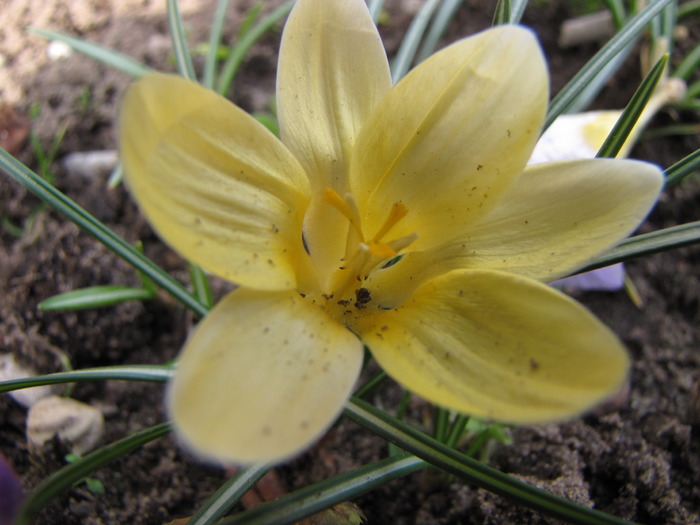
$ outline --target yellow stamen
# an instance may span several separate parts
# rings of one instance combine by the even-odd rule
[[[347,218],[350,223],[361,239],[363,239],[360,220],[359,209],[355,200],[351,194],[346,194],[343,199],[335,190],[329,188],[324,188],[323,200],[324,202],[331,205],[339,211],[343,216]]]
[[[405,205],[399,202],[393,204],[388,216],[384,223],[373,238],[372,243],[378,243],[393,227],[397,223],[404,217],[407,215],[408,211]]]

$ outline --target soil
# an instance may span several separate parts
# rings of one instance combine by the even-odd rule
[[[575,294],[624,340],[634,360],[628,393],[583,419],[562,424],[510,429],[513,444],[493,447],[488,463],[537,486],[617,516],[642,523],[695,523],[700,521],[700,340],[700,278],[696,272],[700,249],[693,247],[644,258],[626,267],[645,304],[637,308],[624,292]],[[40,202],[8,177],[0,175],[0,210],[2,218],[26,229],[21,238],[0,227],[0,353],[11,353],[38,373],[59,372],[66,357],[75,369],[133,363],[164,363],[174,358],[195,319],[180,305],[162,293],[156,300],[76,312],[42,312],[36,308],[39,301],[61,292],[102,284],[139,285],[136,274],[127,264],[53,210],[37,210]],[[57,155],[115,147],[115,113],[129,77],[77,54],[58,60],[48,59],[46,42],[23,31],[28,24],[83,36],[163,70],[173,70],[164,2],[152,0],[4,0],[0,15],[0,101],[16,111],[11,129],[19,138],[31,105],[41,108],[41,115],[31,120],[31,128],[45,148],[65,129]],[[227,477],[226,470],[197,462],[169,436],[156,441],[94,473],[104,486],[104,494],[95,494],[83,483],[49,503],[36,519],[36,524],[160,524],[191,515]],[[418,524],[551,523],[555,521],[475,487],[427,471],[390,484],[355,501],[370,523]],[[122,187],[108,191],[105,174],[86,177],[66,172],[58,161],[52,165],[56,186],[130,242],[142,241],[147,255],[184,283],[188,280],[186,266],[155,237]],[[276,470],[282,485],[290,490],[386,456],[386,443],[348,421],[342,421],[308,453]],[[103,410],[106,427],[104,444],[164,420],[161,384],[108,381],[75,384],[71,396]],[[0,448],[28,491],[64,464],[65,451],[57,441],[39,450],[29,448],[25,436],[26,410],[6,395],[0,397]],[[558,26],[572,13],[567,2],[532,2],[523,21],[538,32],[550,63],[554,94],[597,49],[596,43],[563,51],[556,44]],[[232,99],[248,111],[264,110],[273,97],[279,31],[272,31],[252,49],[235,84]],[[642,230],[647,231],[698,219],[699,180],[694,178],[666,192]],[[698,135],[644,140],[632,154],[666,167],[700,147]],[[466,0],[449,28],[446,43],[489,26],[494,1]],[[623,107],[639,81],[639,65],[631,58],[595,104],[600,107]],[[421,1],[402,2],[387,2],[389,18],[381,30],[391,57]],[[206,41],[215,2],[182,0],[180,4],[192,45]],[[252,0],[231,2],[225,39],[231,41]],[[409,415],[416,426],[425,425],[431,415],[423,402],[414,398]],[[697,121],[697,115],[673,111],[659,115],[654,124]],[[374,401],[393,411],[400,390],[389,384]],[[13,152],[33,169],[39,165],[27,142]],[[696,18],[689,37],[675,44],[685,53],[700,34]],[[269,1],[265,12],[281,2]]]

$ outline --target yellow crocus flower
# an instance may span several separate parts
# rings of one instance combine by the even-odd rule
[[[646,215],[658,196],[662,179],[658,167],[629,160],[589,160],[525,166],[541,131],[548,100],[548,77],[542,53],[531,31],[504,25],[454,43],[425,61],[393,87],[382,42],[362,0],[298,0],[286,24],[280,50],[277,91],[281,141],[238,107],[202,87],[176,76],[153,74],[130,87],[121,112],[120,144],[127,183],[149,221],[170,246],[208,271],[239,285],[213,308],[186,343],[168,391],[168,408],[180,437],[200,454],[237,463],[283,460],[305,449],[333,423],[350,395],[362,365],[365,344],[386,372],[407,388],[438,405],[480,417],[515,423],[552,421],[577,415],[617,390],[627,376],[628,356],[615,335],[580,305],[545,284],[574,270],[626,237]]]

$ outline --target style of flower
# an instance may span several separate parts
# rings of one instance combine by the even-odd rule
[[[617,390],[625,379],[629,359],[615,335],[581,306],[544,283],[570,273],[629,234],[648,213],[661,187],[661,172],[650,164],[624,160],[590,160],[525,166],[541,130],[548,99],[548,76],[540,48],[531,32],[515,26],[498,27],[452,44],[425,61],[393,87],[382,42],[362,0],[298,0],[287,21],[280,48],[277,93],[281,141],[235,105],[198,85],[175,76],[153,74],[137,82],[128,90],[121,114],[121,150],[128,186],[153,227],[173,248],[208,271],[239,285],[213,308],[186,343],[167,393],[168,406],[180,438],[203,455],[239,463],[283,460],[304,450],[332,424],[350,395],[362,366],[365,344],[385,371],[408,389],[438,405],[480,417],[515,423],[552,421],[577,415]]]

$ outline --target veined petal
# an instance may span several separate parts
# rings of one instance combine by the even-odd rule
[[[391,87],[390,71],[382,42],[363,0],[345,0],[323,1],[298,0],[285,26],[281,44],[277,82],[278,110],[282,140],[298,158],[318,189],[330,187],[341,193],[347,192],[346,172],[349,155],[360,127],[379,100]]]
[[[393,310],[381,311],[357,320],[353,329],[358,332],[384,370],[408,389],[441,406],[480,417],[516,423],[532,423],[558,420],[579,414],[619,389],[626,377],[628,362],[626,353],[614,334],[579,304],[549,286],[512,274],[488,271],[455,271],[425,283],[408,302]]]
[[[502,270],[549,282],[576,270],[630,234],[646,216],[656,202],[663,180],[661,170],[654,165],[638,161],[614,159],[591,159],[566,162],[547,163],[530,166],[509,190],[494,209],[460,239],[435,257],[449,262],[453,266]]]
[[[177,76],[153,74],[135,83],[128,91],[121,110],[120,141],[126,180],[136,200],[154,228],[174,249],[203,268],[228,280],[251,287],[265,289],[292,289],[295,285],[294,261],[302,255],[301,230],[303,215],[309,196],[308,181],[299,163],[278,139],[246,113],[213,92]]]
[[[179,434],[193,449],[204,455],[241,464],[266,461],[281,461],[300,452],[321,435],[333,422],[344,406],[359,373],[363,358],[363,346],[356,336],[295,292],[259,292],[239,288],[224,298],[201,323],[186,345],[168,391],[168,407]]]
[[[365,284],[384,307],[392,307],[404,301],[421,284],[437,276],[456,269],[502,270],[547,282],[566,276],[616,244],[632,232],[646,216],[655,203],[662,184],[662,174],[656,166],[638,161],[614,159],[590,159],[555,163],[545,163],[529,166],[488,215],[461,235],[434,249],[407,253],[396,265],[373,272]]]
[[[381,102],[361,130],[351,162],[351,184],[363,215],[362,219],[369,232],[380,228],[393,204],[401,201],[409,213],[392,231],[392,236],[399,237],[417,232],[420,237],[411,248],[420,249],[437,245],[452,237],[487,211],[523,169],[537,140],[545,114],[548,96],[548,75],[541,51],[532,32],[515,26],[499,26],[451,45],[426,60],[395,86]]]

